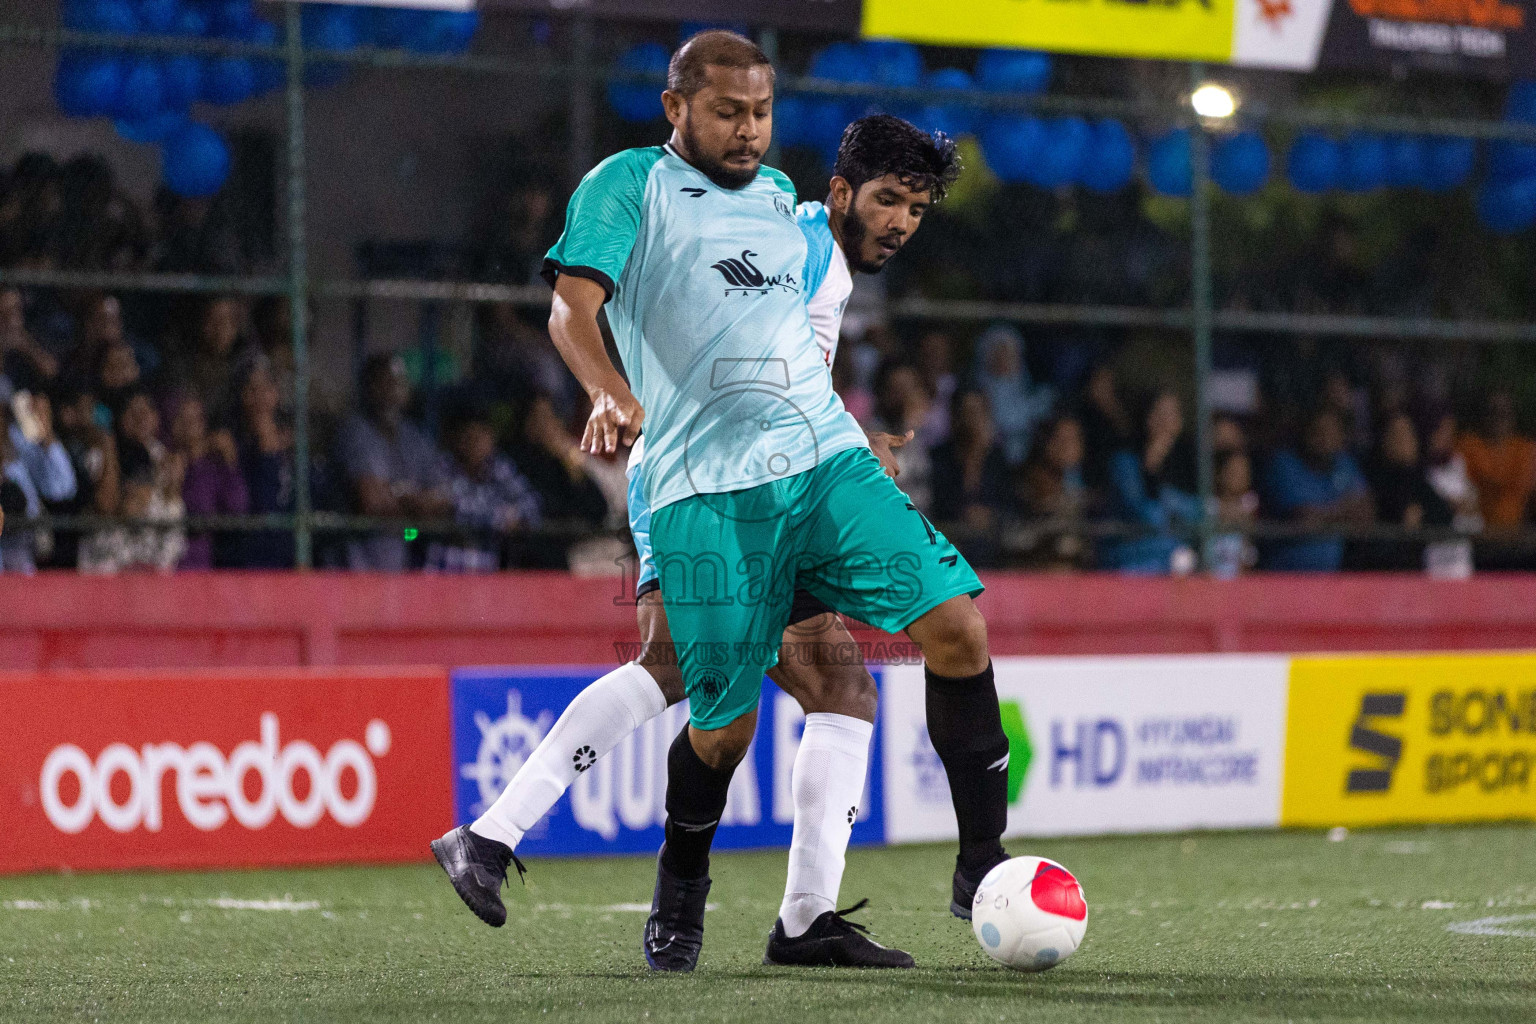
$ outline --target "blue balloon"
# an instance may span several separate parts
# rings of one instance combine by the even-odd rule
[[[1499,140],[1490,143],[1488,149],[1488,175],[1491,181],[1507,181],[1536,176],[1536,145]]]
[[[200,5],[188,4],[179,10],[169,34],[190,38],[200,38],[208,35],[212,29],[208,13]]]
[[[204,68],[201,86],[201,99],[219,105],[232,105],[245,101],[257,93],[257,77],[254,63],[249,58],[228,56],[209,58]]]
[[[143,120],[116,119],[115,126],[118,134],[128,141],[145,144],[160,143],[179,130],[188,123],[187,115],[180,111],[163,111]]]
[[[1513,234],[1523,231],[1536,222],[1536,177],[1519,180],[1488,183],[1479,191],[1476,204],[1478,218],[1491,232],[1502,235]]]
[[[875,82],[876,71],[871,53],[865,48],[846,41],[840,41],[831,44],[819,51],[813,58],[809,68],[810,77],[845,83],[867,84]]]
[[[1354,192],[1368,192],[1387,184],[1389,159],[1387,141],[1381,136],[1365,132],[1354,132],[1344,140],[1340,183],[1346,190]]]
[[[1222,189],[1233,195],[1246,196],[1258,191],[1267,181],[1270,169],[1270,158],[1267,146],[1262,136],[1254,130],[1244,130],[1216,140],[1211,152],[1211,176]]]
[[[1046,143],[1047,131],[1044,122],[1039,118],[1023,115],[1007,113],[992,116],[982,125],[979,140],[988,165],[1001,181],[1011,183],[1027,181]]]
[[[974,133],[981,121],[979,108],[963,102],[946,102],[941,104],[931,104],[917,111],[915,123],[927,131],[940,131],[953,138]],[[975,84],[969,73],[957,68],[942,68],[929,73],[924,83],[927,88],[937,90],[974,90]]]
[[[1073,183],[1081,175],[1094,133],[1085,120],[1076,116],[1049,118],[1044,123],[1045,128],[1044,143],[1027,176],[1028,181],[1043,188],[1056,188]]]
[[[112,114],[120,108],[126,67],[124,61],[98,51],[66,51],[61,57],[55,76],[55,97],[61,112],[67,116],[83,118]]]
[[[257,19],[253,0],[219,0],[211,6],[211,30],[213,35],[232,40],[244,40],[252,25]]]
[[[160,112],[164,106],[165,95],[160,62],[151,57],[137,57],[128,61],[124,77],[120,103],[114,112],[127,120],[134,121],[148,118]]]
[[[1169,132],[1153,142],[1149,148],[1147,167],[1148,180],[1154,189],[1161,194],[1178,197],[1189,197],[1193,191],[1193,172],[1189,129],[1178,129]]]
[[[797,94],[784,94],[775,97],[772,110],[774,137],[781,146],[793,147],[814,145],[814,141],[811,122],[814,99]]]
[[[132,34],[139,31],[140,25],[133,5],[126,0],[67,0],[61,11],[61,21],[65,28],[78,31],[117,34]]]
[[[914,88],[922,85],[924,74],[923,58],[920,50],[914,45],[905,41],[881,39],[864,40],[863,46],[872,67],[874,81],[882,85],[905,88]]]
[[[201,97],[205,61],[191,54],[176,54],[166,59],[162,64],[162,79],[164,91],[164,107],[169,110],[185,111]]]
[[[139,0],[137,7],[137,18],[140,25],[145,31],[154,34],[170,34],[174,28],[182,10],[180,0]]]
[[[320,51],[345,52],[356,49],[363,37],[364,10],[340,4],[322,3],[305,5],[302,12],[302,35],[305,45]],[[316,87],[330,87],[345,79],[348,68],[345,64],[328,62],[306,66],[305,82]],[[427,12],[416,11],[417,19],[413,24],[424,25]]]
[[[176,195],[189,198],[207,197],[217,193],[228,178],[231,164],[230,150],[223,137],[209,126],[191,121],[166,139],[163,154],[163,179],[167,188]]]
[[[1505,118],[1511,121],[1536,124],[1536,80],[1522,79],[1512,82],[1506,99]]]
[[[658,84],[616,80],[609,83],[607,92],[610,105],[623,120],[631,122],[647,122],[662,116],[663,110],[660,98],[663,87]],[[618,60],[617,66],[625,71],[665,73],[670,60],[670,53],[660,43],[646,42],[636,45],[625,51]]]
[[[1387,141],[1388,151],[1388,183],[1399,188],[1414,188],[1422,186],[1427,179],[1428,147],[1426,140],[1418,136],[1399,135],[1389,137]]]
[[[1433,137],[1427,142],[1426,165],[1424,185],[1430,192],[1445,192],[1459,187],[1467,182],[1471,176],[1476,162],[1476,145],[1471,138],[1443,137]]]
[[[1294,140],[1288,158],[1288,176],[1294,188],[1305,193],[1321,193],[1337,187],[1341,179],[1343,163],[1342,147],[1329,137],[1313,133],[1303,133]]]
[[[1010,49],[989,49],[983,51],[977,61],[976,81],[982,89],[993,92],[1020,93],[1031,94],[1041,92],[1049,86],[1052,70],[1052,59],[1049,54],[1034,51]]]
[[[252,58],[255,75],[255,90],[258,95],[272,91],[282,86],[286,79],[286,64],[280,59]],[[249,26],[245,41],[255,44],[275,47],[280,41],[280,33],[274,24],[258,19]]]
[[[1128,184],[1135,170],[1137,152],[1135,141],[1122,122],[1112,119],[1102,119],[1093,124],[1093,134],[1080,177],[1083,184],[1094,192],[1109,193],[1117,191]]]

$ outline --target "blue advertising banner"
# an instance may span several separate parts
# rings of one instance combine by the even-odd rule
[[[581,689],[610,669],[600,666],[467,668],[452,672],[452,736],[455,766],[455,813],[458,824],[471,821],[493,802],[560,714]],[[688,718],[686,701],[645,724],[582,774],[541,823],[526,835],[517,852],[533,856],[571,856],[655,853],[663,841],[667,749]],[[725,813],[714,843],[716,849],[789,847],[793,818],[791,773],[804,721],[797,703],[764,678],[757,731],[751,750],[734,776]],[[885,841],[881,729],[876,725],[866,791],[851,837],[854,844],[877,844]],[[870,666],[879,683],[881,668]]]

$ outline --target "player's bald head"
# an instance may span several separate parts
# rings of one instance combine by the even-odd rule
[[[673,55],[669,64],[667,89],[690,99],[708,83],[707,71],[711,66],[737,70],[749,70],[760,67],[766,68],[771,83],[774,74],[771,61],[759,46],[740,34],[725,30],[707,30],[690,37]]]

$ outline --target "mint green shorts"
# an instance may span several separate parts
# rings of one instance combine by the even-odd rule
[[[900,632],[929,610],[957,595],[978,595],[984,587],[965,559],[890,480],[869,448],[842,451],[806,472],[740,491],[691,496],[653,511],[651,537],[664,605],[690,704],[690,720],[697,729],[718,729],[755,708],[764,671],[776,664],[796,587],[808,590],[834,609],[891,633]]]

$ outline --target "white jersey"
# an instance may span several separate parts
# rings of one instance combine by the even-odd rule
[[[818,345],[829,370],[835,358],[843,315],[852,292],[853,282],[848,263],[829,226],[828,213],[822,203],[808,202],[797,207],[796,218],[807,242],[807,256],[804,275],[807,309]]]

